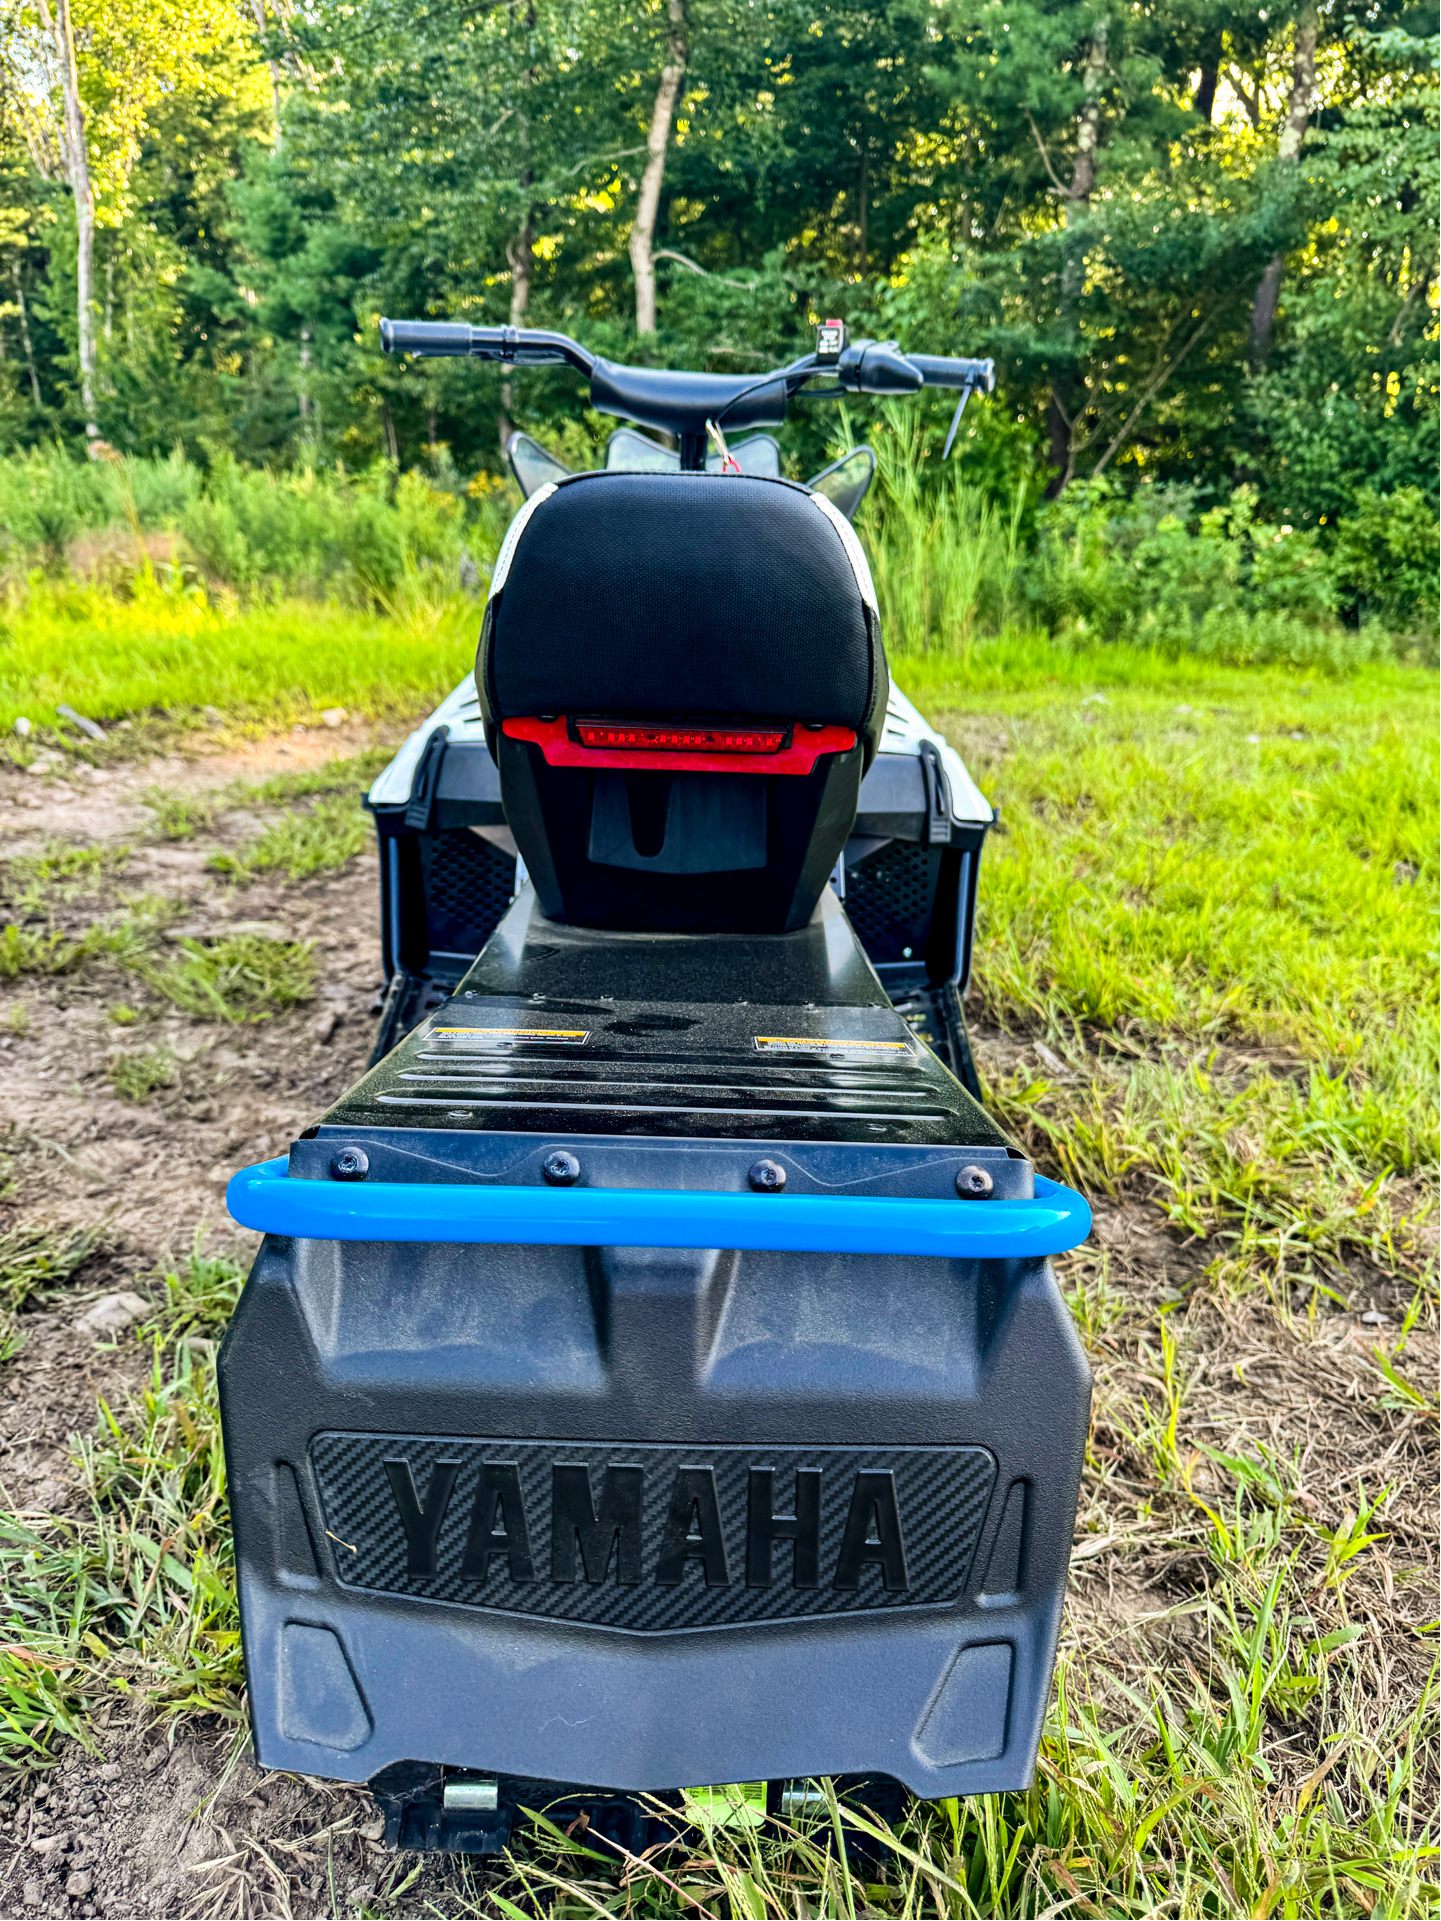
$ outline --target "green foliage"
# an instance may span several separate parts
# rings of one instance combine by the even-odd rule
[[[1380,1265],[1420,1263],[1424,1230],[1396,1184],[1437,1162],[1433,916],[1437,885],[1434,724],[1427,680],[1394,667],[1343,682],[1224,670],[1211,663],[1095,647],[1073,653],[982,642],[972,650],[963,686],[939,659],[923,678],[903,668],[911,693],[933,709],[950,698],[1004,717],[1004,761],[979,740],[967,758],[1003,811],[987,852],[974,978],[991,1021],[1047,1036],[1048,1057],[1021,1065],[987,1091],[1014,1134],[1089,1193],[1145,1193],[1237,1275],[1312,1273],[1358,1249]]]
[[[1400,635],[1424,639],[1434,657],[1437,634],[1438,576],[1441,555],[1436,514],[1432,501],[1412,486],[1385,497],[1363,489],[1338,530],[1333,553],[1333,571],[1342,600],[1362,617]]]
[[[25,910],[39,909],[51,898],[70,900],[96,891],[125,868],[131,850],[124,846],[80,846],[53,840],[40,855],[14,856],[4,863],[4,892]]]
[[[950,0],[920,11],[906,0],[758,9],[723,0],[686,8],[687,59],[655,227],[660,333],[638,341],[628,244],[669,15],[650,3],[578,11],[551,1],[458,15],[325,1],[269,43],[244,20],[163,33],[149,16],[121,35],[127,78],[96,124],[95,164],[113,184],[97,240],[97,288],[103,286],[96,409],[107,441],[169,467],[154,499],[135,472],[62,456],[56,441],[77,445],[73,207],[29,157],[53,110],[35,57],[13,59],[2,144],[8,325],[0,382],[0,442],[30,451],[32,466],[0,483],[0,521],[14,550],[55,569],[83,531],[180,523],[213,582],[312,584],[382,600],[451,563],[455,531],[422,506],[401,538],[368,497],[378,460],[448,492],[454,472],[496,471],[506,424],[592,442],[605,433],[571,374],[449,361],[407,366],[377,351],[380,312],[565,326],[611,357],[747,371],[791,357],[821,313],[929,351],[993,352],[1002,376],[991,429],[967,428],[963,477],[1008,507],[1017,483],[1111,475],[1195,484],[1203,507],[1255,484],[1266,520],[1308,528],[1343,520],[1360,485],[1384,496],[1435,485],[1436,36],[1419,15],[1321,15],[1303,144],[1283,143],[1299,14],[1225,5],[1099,14],[1075,0]],[[243,472],[269,465],[335,494],[328,519]],[[801,409],[784,433],[794,470],[813,471],[825,420]],[[1257,290],[1271,260],[1281,262],[1280,306],[1263,342],[1251,338]],[[116,30],[106,14],[81,27],[85,71]],[[167,458],[178,444],[210,473],[211,487]]]
[[[359,476],[303,470],[290,477],[243,470],[229,459],[212,469],[205,492],[190,503],[177,524],[209,576],[242,589],[317,594],[338,592],[352,600],[393,608],[399,595],[432,582],[441,599],[454,592],[464,546],[465,506],[455,493],[435,489],[418,473],[406,473],[395,480],[383,464]],[[482,553],[493,552],[486,526],[478,526]]]
[[[1194,487],[1155,483],[1127,492],[1111,479],[1077,483],[1038,510],[1023,478],[1005,504],[941,466],[924,420],[906,420],[896,409],[873,438],[879,468],[860,521],[872,558],[888,649],[900,658],[920,653],[966,656],[977,636],[998,634],[1023,617],[1086,646],[1097,640],[1237,665],[1282,665],[1343,673],[1389,656],[1415,634],[1435,637],[1436,512],[1415,490],[1363,506],[1354,536],[1343,526],[1330,548],[1316,531],[1260,522],[1255,488],[1236,488],[1225,504],[1199,512]],[[1359,609],[1371,617],[1360,626],[1343,624],[1337,608]]]
[[[1176,653],[1190,652],[1232,664],[1282,663],[1338,670],[1356,666],[1388,650],[1384,635],[1367,636],[1342,628],[1333,616],[1337,592],[1332,563],[1315,532],[1258,523],[1254,488],[1238,488],[1226,504],[1195,516],[1193,490],[1156,484],[1122,497],[1113,485],[1100,482],[1072,487],[1042,514],[1033,590],[1041,613],[1056,627]]]
[[[336,604],[289,601],[245,608],[161,590],[142,592],[129,600],[87,589],[34,589],[10,619],[8,638],[0,642],[0,731],[8,731],[16,715],[36,716],[63,702],[99,719],[162,709],[176,724],[202,727],[206,706],[220,707],[240,724],[263,717],[267,724],[315,721],[326,707],[342,706],[355,715],[411,715],[442,698],[473,664],[478,616],[474,603],[459,596],[395,617],[351,611]]]
[[[142,1338],[167,1344],[194,1336],[213,1336],[222,1331],[238,1300],[246,1271],[227,1255],[208,1256],[203,1253],[203,1234],[199,1231],[185,1260],[173,1266],[163,1266],[154,1278],[162,1290],[162,1300],[140,1330]]]

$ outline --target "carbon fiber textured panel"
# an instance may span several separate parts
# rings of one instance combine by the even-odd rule
[[[339,1580],[356,1588],[640,1632],[662,1632],[957,1602],[964,1590],[996,1470],[985,1448],[787,1449],[590,1444],[325,1433],[313,1441],[312,1456]]]

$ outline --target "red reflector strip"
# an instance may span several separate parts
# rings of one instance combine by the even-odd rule
[[[551,718],[513,717],[502,722],[502,732],[508,739],[534,743],[551,767],[689,772],[761,773],[786,776],[808,776],[820,756],[852,752],[856,746],[855,730],[834,724],[763,728],[682,726],[661,722],[578,722],[572,739],[565,715]]]
[[[785,741],[785,729],[718,729],[625,723],[607,723],[582,720],[574,723],[580,740],[587,748],[706,753],[772,754],[779,752]]]

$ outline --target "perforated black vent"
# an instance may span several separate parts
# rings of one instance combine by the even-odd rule
[[[420,837],[420,852],[425,878],[429,950],[477,954],[508,907],[514,893],[515,861],[478,835],[465,828],[438,832]]]
[[[847,864],[845,906],[849,917],[872,962],[880,964],[923,959],[927,944],[942,853],[910,842],[890,841],[857,863]]]

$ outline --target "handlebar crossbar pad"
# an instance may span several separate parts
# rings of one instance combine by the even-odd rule
[[[695,436],[704,433],[706,420],[714,417],[726,432],[764,425],[779,425],[784,421],[789,395],[784,378],[757,384],[765,376],[745,375],[737,376],[632,367],[597,359],[591,374],[591,402],[599,411],[614,414],[654,430]]]

